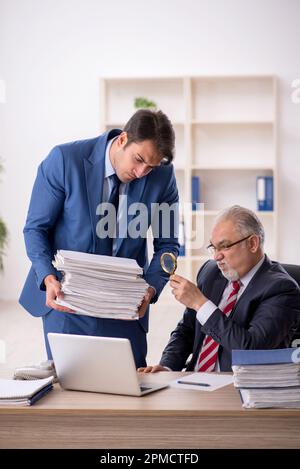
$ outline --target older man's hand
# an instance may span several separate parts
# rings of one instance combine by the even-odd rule
[[[161,371],[170,371],[169,369],[164,367],[160,365],[156,365],[152,366],[148,366],[140,368],[137,369],[138,372],[145,373],[155,373]]]
[[[172,288],[172,292],[176,299],[187,307],[193,309],[197,311],[207,300],[207,299],[202,293],[197,286],[188,280],[178,275],[175,274],[170,276],[170,285]]]

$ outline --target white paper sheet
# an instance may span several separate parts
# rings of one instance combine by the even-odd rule
[[[172,387],[184,389],[188,389],[200,391],[206,391],[210,392],[233,383],[233,375],[225,375],[214,373],[210,373],[198,372],[193,374],[183,377],[171,382],[170,385]],[[194,383],[192,384],[181,384],[184,382],[189,383]]]

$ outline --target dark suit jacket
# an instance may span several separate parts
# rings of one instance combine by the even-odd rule
[[[160,364],[169,367],[174,371],[182,370],[185,366],[188,358],[192,353],[192,358],[187,365],[187,371],[193,370],[206,333],[220,344],[218,356],[221,371],[231,371],[231,353],[233,349],[267,349],[288,347],[294,330],[300,322],[300,290],[297,284],[287,273],[280,264],[269,260],[266,256],[264,261],[238,300],[228,319],[219,308],[212,314],[202,327],[197,319],[195,311],[187,308],[184,313],[183,317],[173,332],[161,358]],[[197,285],[204,295],[218,306],[222,297],[227,281],[220,271],[215,261],[208,261],[200,270],[197,277]]]

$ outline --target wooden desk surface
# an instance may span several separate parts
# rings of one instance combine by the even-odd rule
[[[230,385],[212,392],[170,388],[166,388],[142,397],[123,396],[62,390],[59,385],[55,385],[55,389],[32,407],[0,407],[0,448],[25,447],[50,447],[145,448],[175,448],[218,447],[223,448],[246,447],[285,447],[294,448],[300,446],[300,409],[243,409],[238,392]],[[157,374],[146,374],[144,382],[169,382],[178,377],[189,373],[162,372]]]

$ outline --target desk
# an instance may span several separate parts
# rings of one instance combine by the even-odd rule
[[[56,384],[55,389],[32,407],[22,408],[0,408],[0,448],[191,448],[298,448],[300,444],[300,410],[284,409],[242,409],[238,392],[230,385],[212,392],[167,388],[142,397],[133,397],[69,391],[64,391]],[[167,382],[187,373],[162,372],[157,374],[145,375],[145,382]]]

